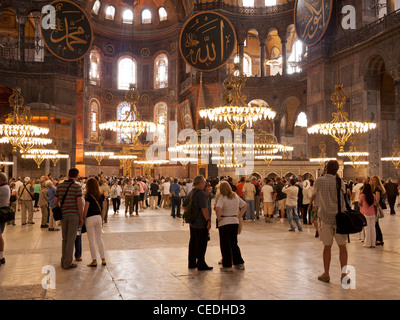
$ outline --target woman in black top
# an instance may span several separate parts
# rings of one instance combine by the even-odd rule
[[[84,210],[83,217],[85,221],[91,254],[92,258],[92,262],[87,266],[92,267],[96,267],[97,265],[95,243],[96,240],[98,247],[99,251],[102,261],[102,265],[106,265],[103,241],[102,240],[102,226],[104,222],[105,210],[106,207],[105,202],[105,198],[99,187],[97,180],[93,178],[89,178],[86,183],[85,202],[85,206]]]

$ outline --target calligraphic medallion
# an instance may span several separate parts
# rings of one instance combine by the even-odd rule
[[[76,61],[82,59],[91,48],[93,40],[93,30],[89,19],[84,10],[74,3],[66,0],[60,1],[56,0],[49,4],[55,8],[56,18],[56,25],[44,30],[42,22],[41,32],[43,40],[48,50],[59,59],[67,61]],[[44,18],[43,14],[41,19]]]
[[[312,46],[318,43],[324,35],[329,25],[333,8],[333,0],[296,0],[294,15],[296,33],[299,39],[307,46]]]
[[[192,16],[184,25],[181,32],[179,40],[179,46],[180,52],[185,62],[198,71],[207,72],[213,71],[222,67],[229,61],[236,48],[236,33],[234,28],[230,21],[221,14],[211,11],[203,11]]]

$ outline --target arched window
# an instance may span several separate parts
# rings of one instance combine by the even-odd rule
[[[155,87],[156,89],[169,87],[168,86],[168,59],[166,55],[165,54],[161,54],[155,59],[155,63],[154,67],[155,73]]]
[[[98,138],[98,132],[99,114],[100,104],[98,100],[96,99],[92,99],[90,103],[90,140],[95,142]]]
[[[115,14],[115,7],[111,6],[108,6],[106,10],[105,17],[106,19],[110,20],[114,20]]]
[[[158,141],[166,141],[167,133],[168,113],[168,108],[166,103],[164,102],[160,102],[155,105],[154,112],[154,122],[158,124],[164,125],[164,128],[162,132],[159,132],[158,139]]]
[[[265,0],[265,6],[273,6],[277,5],[277,0]]]
[[[247,54],[245,52],[243,60],[243,72],[247,77],[251,77],[252,75],[252,68],[251,57]],[[234,57],[234,62],[235,64],[239,63],[239,55],[236,55],[235,59]]]
[[[165,21],[169,20],[168,19],[168,15],[166,9],[164,7],[160,7],[158,10],[159,18],[160,22]]]
[[[305,113],[303,112],[301,112],[298,116],[296,121],[295,126],[302,127],[307,127],[308,125],[307,117]]]
[[[133,59],[129,58],[124,58],[119,61],[118,70],[118,89],[121,90],[129,90],[130,83],[131,84],[135,84],[137,83],[136,76],[136,63]]]
[[[127,114],[129,113],[130,109],[130,105],[128,102],[124,101],[125,102],[120,103],[117,108],[117,120],[120,121],[126,120],[130,121],[134,121],[135,120],[135,116],[130,115],[128,119],[127,118]],[[127,135],[132,134],[128,132],[126,136],[122,131],[123,130],[119,130],[118,132],[117,130],[117,143],[119,143],[123,142],[123,140],[127,139]]]
[[[90,68],[89,73],[90,83],[94,85],[98,85],[100,80],[100,54],[96,51],[92,51],[90,55]]]
[[[126,24],[131,24],[133,23],[134,15],[132,10],[128,9],[126,9],[123,13],[123,23]]]
[[[92,11],[95,15],[98,15],[101,5],[101,4],[100,0],[96,0],[93,6]]]
[[[292,51],[288,59],[288,66],[287,73],[289,74],[298,73],[302,71],[300,67],[299,68],[299,63],[301,60],[302,55],[303,51],[303,47],[301,42],[300,40],[296,40],[293,44],[292,49]]]
[[[243,6],[246,7],[254,7],[254,0],[243,0]]]
[[[150,24],[152,21],[152,14],[150,10],[148,9],[144,9],[142,12],[142,24]]]

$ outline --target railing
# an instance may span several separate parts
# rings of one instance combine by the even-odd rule
[[[204,3],[205,2],[199,3],[198,0],[195,4],[195,11],[218,10],[218,9],[237,14],[250,15],[259,15],[274,14],[288,11],[294,9],[295,0],[288,0],[288,2],[284,4],[272,6],[262,7],[248,7],[238,6],[226,3],[224,0],[215,0],[211,1]]]

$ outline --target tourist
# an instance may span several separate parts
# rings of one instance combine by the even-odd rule
[[[100,256],[102,261],[102,266],[106,265],[104,246],[102,239],[102,227],[104,222],[106,207],[106,199],[99,186],[97,180],[93,178],[89,178],[86,183],[85,200],[85,205],[83,215],[85,222],[91,255],[92,261],[88,266],[91,267],[96,267],[97,265],[95,242],[97,243],[98,248]]]
[[[272,180],[268,178],[266,178],[266,182],[263,186],[261,190],[261,195],[264,211],[265,222],[270,223],[272,222],[271,218],[273,213],[274,207],[273,208],[274,199],[276,195],[272,186]]]
[[[392,215],[396,214],[395,209],[396,197],[399,195],[398,186],[396,183],[392,182],[392,180],[393,179],[389,178],[384,186],[386,191],[388,201],[390,209],[390,214]]]
[[[311,179],[302,182],[302,193],[303,197],[301,206],[301,210],[303,219],[303,224],[307,225],[308,224],[312,224],[308,209],[310,201],[312,195],[312,191],[310,187],[311,186],[311,182],[315,182]]]
[[[365,242],[364,247],[371,248],[375,248],[376,243],[376,239],[375,216],[376,218],[375,196],[372,192],[371,184],[365,184],[363,187],[362,192],[359,197],[359,202],[360,212],[365,215],[367,221],[366,232],[366,238]]]
[[[48,191],[47,190],[44,184],[40,189],[39,197],[37,203],[38,207],[40,207],[42,217],[41,222],[41,228],[47,228],[49,227],[47,223],[48,221],[49,216],[48,199],[46,191]]]
[[[16,189],[16,184],[15,182],[11,182],[10,185],[10,190],[11,194],[10,199],[10,205],[13,209],[16,214],[17,211],[17,197],[18,193]],[[12,220],[7,222],[7,226],[8,225],[16,226],[15,219]]]
[[[196,268],[201,271],[211,270],[214,268],[206,264],[205,257],[209,235],[209,231],[211,227],[211,203],[209,202],[205,191],[206,181],[203,176],[195,176],[193,183],[193,188],[186,198],[183,207],[184,210],[193,196],[192,205],[193,209],[198,212],[197,218],[194,222],[190,224],[190,236],[188,252],[188,267],[191,269]]]
[[[246,182],[242,188],[243,198],[247,204],[246,216],[246,220],[249,221],[255,221],[255,198],[256,190],[254,184],[253,185],[249,179],[247,179]]]
[[[109,206],[110,188],[106,179],[102,178],[100,178],[98,182],[99,184],[100,189],[103,194],[105,198],[105,208],[104,223],[105,225],[108,221],[108,214]]]
[[[117,214],[119,214],[119,208],[121,203],[122,189],[120,185],[119,184],[118,180],[115,180],[113,185],[110,190],[110,196],[112,200],[114,215]]]
[[[281,189],[283,190],[281,191],[287,195],[286,204],[286,209],[288,220],[290,227],[289,231],[295,231],[295,227],[293,224],[293,220],[294,220],[296,224],[299,231],[302,231],[302,228],[300,224],[299,217],[297,211],[299,188],[296,184],[296,179],[292,178],[286,184],[285,188]]]
[[[383,204],[383,196],[386,192],[385,188],[383,186],[379,177],[375,175],[371,177],[370,182],[372,188],[372,192],[373,192],[376,198],[376,203],[380,205],[383,209],[387,206]],[[383,236],[379,223],[379,219],[378,218],[375,224],[376,230],[376,246],[380,245],[382,246],[384,245]]]
[[[144,208],[145,195],[147,190],[145,181],[143,182],[141,177],[138,177],[137,180],[137,182],[140,188],[139,200],[140,212],[143,212],[145,207]]]
[[[163,208],[170,208],[170,184],[169,179],[166,179],[163,183],[162,194]]]
[[[33,193],[34,189],[31,183],[30,184],[30,179],[29,177],[25,177],[24,182],[19,188],[18,190],[19,200],[21,204],[21,221],[22,225],[24,225],[28,224],[32,225],[34,224],[33,219],[33,204],[32,202],[34,199]]]
[[[129,212],[129,216],[132,216],[133,212],[133,208],[134,204],[133,200],[134,196],[134,188],[132,185],[132,181],[133,180],[129,179],[123,189],[123,194],[125,202],[125,217],[128,217],[128,210]],[[135,184],[137,184],[136,179],[135,180]],[[140,194],[140,192],[139,191],[138,198]],[[140,187],[138,185],[139,189],[140,191]]]
[[[351,197],[351,199],[354,205],[354,210],[358,212],[360,212],[359,203],[358,205],[360,195],[361,193],[361,189],[363,188],[364,184],[364,178],[362,177],[358,177],[356,180],[357,183],[353,186]]]
[[[16,180],[15,184],[15,188],[17,191],[17,211],[20,211],[21,209],[21,203],[20,201],[18,192],[20,187],[24,184],[23,183],[21,180],[21,177],[18,177]]]
[[[243,176],[242,178],[241,176],[240,181],[236,186],[236,192],[239,197],[243,199],[244,199],[243,188],[245,184],[246,180]]]
[[[133,211],[135,211],[136,215],[139,215],[139,204],[141,195],[141,188],[139,184],[137,179],[134,179],[133,190]]]
[[[152,179],[152,181],[150,185],[150,205],[151,209],[158,209],[158,194],[159,186],[156,180],[154,179]]]
[[[75,168],[70,168],[68,175],[68,179],[57,185],[54,202],[55,207],[60,205],[65,195],[65,199],[61,208],[62,210],[62,218],[61,222],[62,232],[62,250],[61,265],[63,269],[77,268],[76,264],[72,263],[73,252],[78,229],[78,226],[83,226],[82,207],[82,187],[76,182],[79,175],[79,170]]]
[[[42,186],[39,179],[36,179],[34,185],[33,185],[34,191],[33,196],[34,194],[34,212],[39,211],[39,207],[38,203],[40,195],[40,192],[42,188]],[[32,182],[33,184],[33,179],[32,178]]]
[[[53,214],[54,202],[56,190],[51,180],[47,180],[45,183],[46,189],[46,195],[48,200],[49,212],[49,231],[59,231],[59,230],[56,226],[56,222],[55,222]]]
[[[8,180],[6,175],[2,172],[0,172],[0,208],[9,206],[10,193],[10,188],[7,182]],[[5,264],[4,251],[5,245],[3,237],[3,235],[5,228],[6,223],[0,223],[0,265]]]
[[[259,219],[260,211],[260,203],[262,202],[260,197],[261,189],[260,183],[258,182],[256,177],[252,177],[251,181],[252,183],[255,187],[256,192],[254,197],[255,205],[255,213],[256,219]]]
[[[244,261],[241,254],[237,239],[239,224],[239,218],[241,218],[246,211],[247,205],[238,195],[233,192],[228,182],[224,181],[220,183],[219,190],[221,196],[219,198],[215,208],[218,224],[220,242],[220,246],[222,257],[222,266],[221,271],[226,272],[232,271],[232,263],[238,270],[244,270]]]
[[[318,206],[315,200],[315,195],[314,180],[310,179],[310,184],[311,196],[308,209],[310,216],[310,220],[316,230],[315,234],[315,238],[318,238],[319,236],[319,223]]]
[[[326,165],[326,174],[316,180],[314,185],[315,191],[315,196],[318,206],[318,213],[321,225],[319,232],[320,239],[324,245],[323,254],[323,260],[324,272],[317,279],[324,282],[330,282],[330,273],[331,251],[334,237],[339,248],[339,257],[341,270],[347,265],[348,255],[346,245],[347,235],[336,233],[336,214],[338,213],[337,184],[337,180],[336,178],[339,167],[339,163],[335,160],[329,160]],[[344,182],[341,180],[340,193],[341,210],[345,212],[346,208],[344,197],[346,191]],[[342,273],[341,278],[345,277],[346,273]]]
[[[285,185],[282,181],[281,178],[277,177],[276,180],[276,184],[275,188],[276,192],[276,196],[275,201],[279,202],[278,203],[278,210],[280,213],[280,220],[276,223],[284,223],[284,219],[286,211],[286,200],[287,196],[286,195],[282,190],[283,189]]]
[[[176,217],[180,218],[181,217],[180,212],[181,203],[181,199],[180,195],[181,189],[180,185],[178,184],[178,180],[176,177],[171,185],[170,183],[170,187],[169,191],[171,195],[171,215],[174,219]]]

